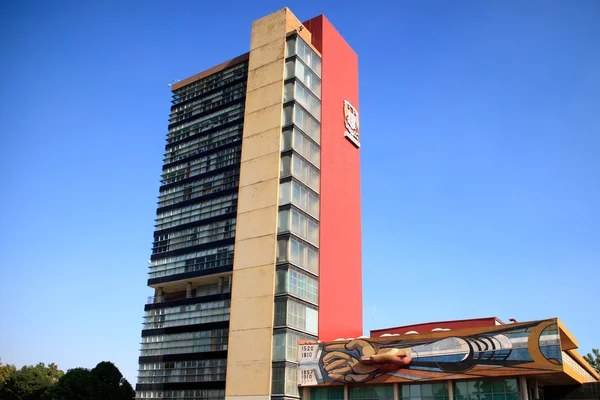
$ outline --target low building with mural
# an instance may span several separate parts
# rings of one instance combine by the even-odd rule
[[[298,380],[304,400],[344,399],[361,400],[467,400],[560,399],[565,398],[600,399],[600,376],[577,352],[577,341],[559,319],[554,319],[506,324],[496,318],[431,323],[371,331],[371,337],[339,339],[325,343],[305,342],[299,344]]]

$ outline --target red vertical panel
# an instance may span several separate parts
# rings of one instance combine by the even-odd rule
[[[313,35],[313,45],[322,52],[322,104],[321,127],[321,180],[320,203],[320,261],[319,284],[319,339],[325,341],[362,335],[362,284],[360,182],[360,150],[344,136],[345,131],[344,118],[344,100],[349,101],[358,111],[358,56],[323,15],[308,21],[305,25]]]

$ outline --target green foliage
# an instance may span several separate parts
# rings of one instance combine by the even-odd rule
[[[40,363],[35,366],[24,366],[19,370],[12,372],[0,389],[0,398],[8,400],[39,400],[45,391],[57,381],[64,373],[54,364],[50,364],[47,368],[44,363]]]
[[[94,369],[90,370],[79,368],[70,370],[59,380],[57,384],[48,389],[41,400],[103,400],[107,399],[114,400],[131,400],[135,395],[133,388],[123,376],[116,366],[110,362],[100,362]]]
[[[0,365],[0,399],[5,400],[131,400],[135,395],[133,388],[113,363],[109,362],[100,362],[94,369],[90,370],[82,368],[71,369],[65,374],[53,363],[47,366],[43,363],[33,366],[25,366],[18,370],[12,365]]]
[[[585,356],[584,357],[585,360],[599,373],[600,373],[600,351],[597,349],[592,349],[593,354],[589,353]]]
[[[10,364],[4,365],[0,361],[0,393],[5,383],[16,370],[15,366]]]

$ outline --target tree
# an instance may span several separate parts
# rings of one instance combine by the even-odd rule
[[[117,367],[112,362],[100,362],[96,367],[91,370],[79,368],[69,370],[55,385],[48,389],[41,400],[130,400],[135,396],[135,392],[129,383],[123,376]]]
[[[10,364],[4,365],[0,361],[0,394],[3,386],[10,377],[16,370],[15,366]]]
[[[600,372],[600,351],[597,349],[592,349],[593,355],[589,352],[584,358],[599,374]]]
[[[0,389],[0,398],[8,400],[39,400],[46,390],[56,382],[64,373],[54,364],[50,364],[47,368],[44,363],[39,363],[35,366],[24,366],[20,369],[12,373]]]

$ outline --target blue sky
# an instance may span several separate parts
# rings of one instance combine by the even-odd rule
[[[0,9],[0,99],[3,183],[0,265],[0,356],[5,363],[30,364],[41,361],[58,363],[61,368],[92,367],[101,360],[113,360],[131,382],[135,383],[143,306],[151,291],[145,286],[170,100],[169,81],[182,79],[247,51],[252,21],[287,5],[302,20],[324,13],[360,55],[360,83],[363,231],[364,329],[430,321],[491,316],[528,320],[559,316],[578,339],[583,354],[599,346],[598,285],[600,258],[600,33],[600,3],[594,0],[562,1],[293,1],[286,3],[262,0],[249,2],[143,1],[2,2]]]

